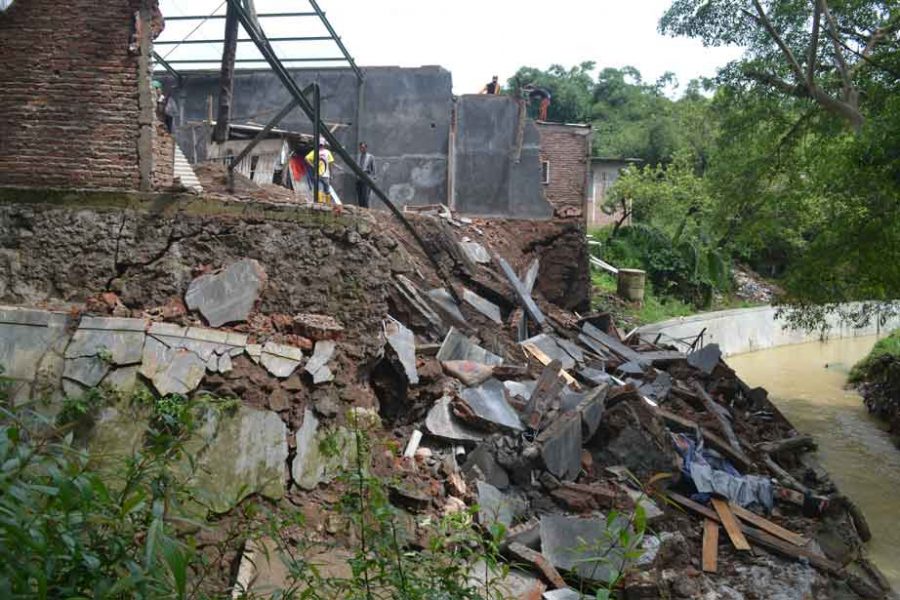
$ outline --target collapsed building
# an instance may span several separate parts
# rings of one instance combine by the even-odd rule
[[[772,597],[881,598],[890,589],[865,557],[866,520],[816,463],[809,438],[801,437],[760,390],[744,385],[712,346],[670,347],[620,334],[606,314],[589,314],[589,278],[584,226],[590,129],[530,122],[512,98],[451,97],[446,70],[366,69],[366,107],[326,107],[322,125],[347,123],[328,134],[344,146],[365,138],[382,160],[377,180],[392,213],[307,206],[247,183],[243,191],[214,190],[210,178],[196,194],[175,185],[175,141],[144,103],[150,89],[148,31],[136,55],[128,50],[134,12],[147,16],[147,5],[135,0],[76,4],[83,37],[62,37],[51,58],[30,57],[34,38],[72,23],[44,0],[17,0],[0,17],[0,362],[13,382],[13,401],[43,398],[51,415],[65,399],[101,385],[127,395],[140,387],[157,396],[209,394],[240,399],[238,412],[205,428],[194,459],[203,467],[195,482],[205,514],[218,515],[255,496],[320,514],[309,530],[343,544],[345,537],[322,524],[337,502],[328,489],[355,458],[353,430],[364,419],[378,458],[367,468],[395,484],[390,498],[409,523],[405,544],[420,546],[419,530],[428,519],[476,506],[480,525],[503,524],[509,532],[501,550],[514,567],[504,579],[508,597],[576,598],[625,571],[621,592],[628,598]],[[147,408],[124,401],[103,407],[82,443],[104,454],[128,455],[145,442]],[[198,136],[213,77],[186,75],[177,137]],[[234,100],[270,109],[290,102],[269,73],[237,73]],[[639,504],[652,525],[637,557],[628,557],[618,540],[629,524],[607,519],[606,513],[633,514]],[[420,86],[435,98],[435,114],[371,106],[393,100],[425,111],[430,103],[404,96],[398,81],[438,80]],[[273,571],[249,557],[230,586],[238,590],[273,582]],[[279,130],[303,143],[316,128],[303,120],[282,122]],[[619,562],[583,568],[593,557],[578,540]],[[203,145],[191,141],[183,154],[199,163]],[[342,450],[328,456],[320,450],[326,436]],[[66,137],[66,152],[51,147],[60,134]],[[292,72],[300,89],[309,72]],[[331,75],[354,81],[352,72]]]

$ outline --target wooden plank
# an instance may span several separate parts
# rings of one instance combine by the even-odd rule
[[[842,566],[811,550],[789,544],[764,532],[742,524],[741,529],[745,535],[761,547],[787,557],[799,560],[803,557],[813,566],[827,573],[836,574],[841,572]],[[721,522],[719,515],[714,511],[679,494],[672,492],[668,492],[667,497],[679,505],[703,517],[717,522]]]
[[[532,343],[522,343],[523,348],[544,366],[551,365],[552,359],[538,347]],[[560,368],[560,374],[571,387],[578,392],[581,388],[580,384],[565,370]]]
[[[716,512],[720,516],[720,521],[735,548],[740,551],[747,551],[751,550],[749,543],[742,532],[742,528],[734,515],[731,511],[727,502],[718,498],[712,498],[711,502]]]
[[[704,524],[702,548],[702,571],[709,573],[716,573],[718,564],[718,553],[719,531],[720,527],[718,523],[709,519],[704,519]]]
[[[699,428],[706,442],[711,446],[731,460],[736,466],[745,471],[749,469],[751,465],[750,461],[745,455],[736,453],[728,443],[723,439],[704,428],[699,427],[697,423],[660,408],[656,408],[657,414],[670,425],[674,425],[689,431],[694,431]]]
[[[748,510],[733,503],[729,503],[731,510],[736,517],[754,526],[787,542],[797,546],[805,546],[810,541],[801,535],[786,529]]]

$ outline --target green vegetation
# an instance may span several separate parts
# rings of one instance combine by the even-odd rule
[[[722,69],[714,81],[692,81],[678,98],[673,95],[679,84],[670,75],[649,84],[632,68],[603,70],[595,76],[593,62],[569,69],[557,66],[545,71],[523,67],[510,81],[511,88],[533,81],[553,92],[550,119],[594,123],[595,155],[640,158],[644,166],[630,168],[609,194],[607,211],[624,210],[632,216],[634,232],[624,223],[609,236],[613,241],[600,257],[615,264],[616,244],[643,251],[639,262],[649,266],[657,297],[671,295],[700,309],[709,306],[710,293],[728,292],[721,284],[732,260],[739,260],[766,277],[774,277],[785,292],[783,302],[803,309],[802,326],[821,324],[827,311],[811,307],[851,301],[866,301],[866,310],[852,316],[857,322],[873,317],[877,310],[895,310],[885,303],[900,296],[900,136],[894,135],[900,128],[900,13],[895,2],[884,0],[819,1],[802,3],[766,0],[675,0],[661,21],[660,30],[671,35],[694,37],[709,45],[738,44],[746,49],[745,56]]]
[[[856,364],[850,372],[849,379],[850,383],[862,383],[871,381],[878,376],[882,368],[885,363],[884,358],[889,357],[897,360],[894,362],[900,362],[900,329],[892,332],[889,336],[878,341],[868,355]]]

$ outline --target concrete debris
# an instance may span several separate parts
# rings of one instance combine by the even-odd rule
[[[460,248],[471,261],[477,264],[488,264],[492,261],[490,255],[483,245],[476,242],[471,241],[467,238],[459,243]]]
[[[96,387],[100,383],[110,370],[110,364],[98,356],[88,356],[90,357],[72,358],[65,360],[65,369],[62,376],[67,379],[75,381],[87,387]]]
[[[191,327],[183,327],[168,323],[153,323],[148,330],[148,336],[154,340],[160,342],[171,349],[181,349],[194,353],[209,366],[211,371],[215,372],[218,368],[218,361],[213,359],[226,355],[235,356],[243,352],[248,340],[247,335],[228,331]],[[226,361],[222,366],[228,366]]]
[[[241,406],[235,415],[225,415],[210,410],[206,416],[206,424],[200,427],[205,436],[203,446],[192,453],[199,463],[194,483],[195,489],[202,490],[201,500],[212,512],[223,513],[232,509],[236,503],[253,494],[259,494],[273,500],[278,500],[284,496],[286,488],[286,464],[288,456],[287,427],[275,412],[257,410]]]
[[[467,321],[453,297],[446,288],[438,288],[431,290],[427,293],[432,302],[453,321],[463,326]]]
[[[476,483],[477,493],[478,515],[479,521],[482,525],[487,527],[496,522],[501,524],[508,528],[510,527],[516,515],[516,510],[513,501],[505,496],[500,490],[484,481],[479,481]]]
[[[710,344],[698,350],[687,355],[687,361],[689,365],[699,370],[706,375],[711,375],[721,359],[722,354],[718,344]]]
[[[140,374],[150,380],[157,392],[161,395],[175,394],[188,395],[198,387],[206,373],[207,361],[193,351],[177,347],[170,347],[155,337],[149,336],[146,340],[143,350],[143,357],[140,370]]]
[[[122,366],[140,364],[142,357],[142,353],[147,323],[142,319],[89,317],[85,316],[81,320],[78,328],[73,335],[65,353],[67,359],[90,357],[101,357],[103,361],[111,365]]]
[[[515,272],[506,260],[498,256],[498,261],[504,274],[512,286],[518,297],[519,301],[528,314],[540,327],[544,327],[546,322],[546,318],[543,313],[531,297],[531,292],[518,277]]]
[[[427,415],[425,424],[429,433],[435,437],[453,442],[479,442],[486,438],[487,434],[479,431],[462,422],[452,414],[451,399],[445,396],[437,401]]]
[[[543,600],[589,600],[589,596],[585,596],[573,589],[568,588],[545,592],[542,596]]]
[[[541,446],[541,455],[548,471],[558,478],[566,480],[575,480],[581,471],[582,433],[581,415],[573,413],[558,418],[555,422],[538,436],[537,441]]]
[[[499,380],[491,379],[481,386],[474,388],[466,388],[459,395],[458,402],[454,403],[454,414],[467,421],[489,430],[500,428],[506,430],[519,431],[523,429],[519,416],[507,401],[505,387]]]
[[[523,564],[531,565],[538,572],[555,588],[563,588],[566,584],[564,580],[560,574],[546,558],[538,552],[520,543],[514,542],[509,545],[509,552],[512,557]]]
[[[560,515],[544,515],[541,519],[540,535],[542,552],[557,569],[569,572],[587,581],[601,584],[609,583],[611,578],[621,571],[621,565],[633,562],[625,559],[625,550],[619,543],[620,532],[629,525],[625,517],[619,517],[609,524],[604,516],[600,515],[590,518],[579,518]]]
[[[530,265],[523,278],[522,282],[528,292],[531,293],[535,286],[540,269],[540,260],[536,258]]]
[[[638,389],[639,394],[656,402],[660,403],[667,399],[674,383],[672,377],[666,372],[660,372],[652,382],[643,383]]]
[[[296,454],[292,465],[291,472],[294,483],[303,490],[313,490],[321,484],[330,482],[344,469],[356,462],[356,439],[354,433],[343,428],[333,429],[319,429],[319,422],[311,410],[307,409],[304,414],[303,424],[296,434]]]
[[[451,328],[446,337],[437,355],[437,359],[442,362],[458,360],[469,360],[491,366],[501,365],[504,362],[502,358],[482,348],[474,343],[455,328]]]
[[[226,267],[223,271],[198,277],[192,281],[185,296],[185,301],[189,309],[199,311],[210,326],[217,327],[230,323],[246,322],[267,282],[267,275],[261,264],[252,259],[243,259]]]
[[[510,396],[517,399],[524,404],[532,397],[537,385],[537,381],[532,380],[526,381],[518,381],[508,380],[503,382]]]
[[[259,358],[259,362],[269,373],[278,378],[285,379],[291,376],[300,365],[303,359],[303,353],[299,348],[271,342],[268,342],[262,346]]]
[[[561,367],[567,371],[573,369],[577,363],[570,353],[563,349],[557,342],[556,338],[546,334],[540,334],[521,343],[523,346],[527,345],[531,345],[539,349],[552,360],[557,360],[561,362]]]
[[[333,358],[336,348],[335,341],[327,340],[316,342],[314,353],[305,366],[305,371],[313,377],[313,383],[317,385],[323,383],[329,382],[334,379],[334,375],[327,364]]]
[[[463,289],[463,299],[480,313],[485,316],[498,325],[502,325],[503,321],[500,308],[496,305],[467,289]]]
[[[563,380],[560,375],[561,364],[559,360],[555,360],[545,367],[525,407],[523,420],[528,427],[533,430],[538,430],[544,415],[557,400],[564,385]]]
[[[404,458],[410,458],[414,457],[418,449],[423,437],[423,433],[419,430],[414,430],[406,447],[403,454]]]
[[[581,401],[576,409],[580,415],[582,420],[582,438],[584,442],[588,442],[593,437],[600,425],[605,408],[605,400],[610,386],[604,384],[599,386],[593,390]]]
[[[465,476],[470,479],[482,480],[499,489],[505,489],[509,487],[510,481],[508,474],[498,463],[490,445],[483,444],[479,446],[468,455],[462,471]]]
[[[315,341],[330,340],[337,340],[343,335],[344,327],[333,317],[325,315],[306,313],[296,315],[293,319],[293,323],[294,329],[297,334]]]
[[[423,296],[421,290],[411,281],[403,275],[396,275],[395,287],[405,301],[423,317],[426,321],[430,323],[439,335],[443,335],[446,331],[446,325],[442,316],[434,310],[433,306],[437,307],[440,312],[463,327],[465,322],[452,297],[446,290],[441,290],[441,294],[436,293],[434,297],[428,300]]]
[[[597,386],[602,385],[607,385],[612,383],[612,377],[603,370],[590,367],[585,367],[577,371],[577,373],[582,380],[586,381],[590,384]]]
[[[396,354],[398,359],[403,366],[405,374],[410,385],[414,385],[419,383],[419,376],[417,371],[416,358],[416,348],[415,337],[412,331],[393,318],[384,322],[383,325],[387,341]]]
[[[479,597],[490,597],[521,600],[539,600],[546,587],[544,583],[532,575],[517,569],[504,570],[499,567],[492,567],[482,560],[474,564],[469,571],[468,580],[469,587],[479,593]]]
[[[441,363],[446,374],[457,379],[468,387],[477,386],[483,383],[492,377],[494,371],[493,367],[472,361],[464,360],[459,361],[446,361]]]
[[[582,326],[582,333],[608,350],[617,355],[626,362],[637,362],[644,365],[650,364],[641,354],[632,348],[626,345],[617,338],[610,335],[602,331],[588,322],[584,322]]]

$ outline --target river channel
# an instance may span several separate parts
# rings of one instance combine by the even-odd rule
[[[892,442],[880,423],[869,416],[859,395],[845,387],[848,372],[854,363],[868,353],[877,338],[873,336],[788,346],[730,357],[726,361],[750,386],[761,386],[767,389],[773,402],[801,433],[811,434],[817,440],[822,461],[841,491],[852,498],[862,508],[874,535],[869,547],[871,557],[889,579],[895,590],[900,590],[900,501],[900,450]]]

